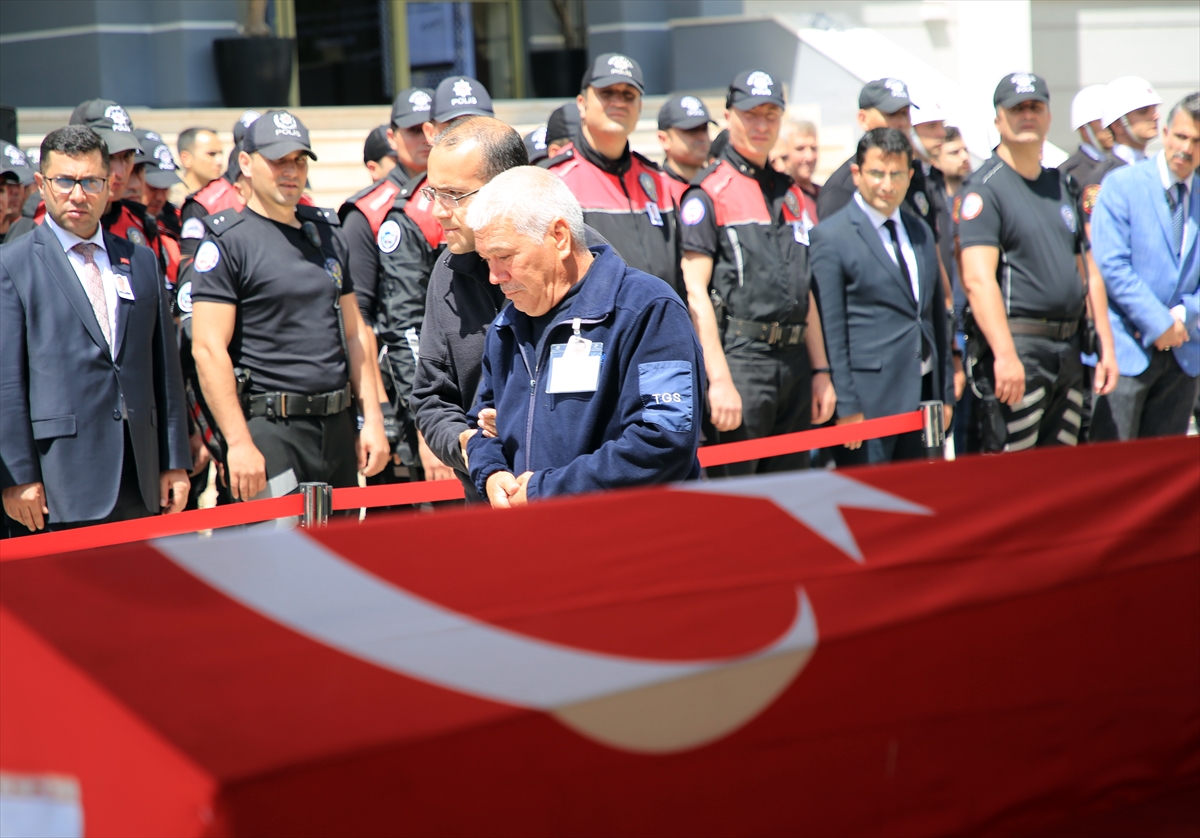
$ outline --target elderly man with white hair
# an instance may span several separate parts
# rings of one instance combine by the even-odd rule
[[[475,196],[467,215],[467,225],[475,231],[476,252],[488,263],[490,282],[500,287],[509,302],[488,330],[478,399],[469,416],[474,423],[482,409],[497,410],[496,437],[473,436],[467,446],[469,473],[480,493],[496,508],[520,506],[530,499],[695,478],[700,474],[697,458],[705,376],[701,351],[684,304],[666,282],[628,266],[609,245],[585,246],[582,207],[556,175],[535,167],[516,167],[496,177]]]

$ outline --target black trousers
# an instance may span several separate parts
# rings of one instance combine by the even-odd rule
[[[1083,423],[1084,393],[1084,374],[1080,356],[1080,341],[1078,335],[1066,342],[1037,336],[1013,335],[1016,351],[1025,369],[1026,386],[1024,398],[1013,406],[999,404],[998,409],[1006,431],[1003,451],[1018,451],[1030,448],[1063,445],[1074,446],[1078,444]],[[994,390],[993,359],[989,350],[976,366],[976,374],[981,374]],[[985,410],[980,410],[975,418],[980,424],[986,421]],[[987,450],[988,431],[981,427],[981,437]]]
[[[274,481],[277,491],[262,493],[261,497],[289,494],[298,483],[308,482],[325,482],[336,488],[357,486],[357,462],[355,446],[355,412],[349,408],[336,415],[324,417],[295,417],[283,418],[255,417],[248,420],[248,426],[254,443],[265,459],[267,481]]]
[[[1092,440],[1123,440],[1186,434],[1188,422],[1196,403],[1199,380],[1187,375],[1179,365],[1172,352],[1155,351],[1146,370],[1138,376],[1120,376],[1113,393],[1096,398]]]
[[[812,369],[808,351],[804,344],[788,347],[772,348],[758,341],[740,341],[726,344],[726,357],[733,381],[742,399],[742,424],[732,431],[720,432],[721,443],[761,438],[806,430],[811,427]],[[729,476],[786,471],[808,468],[810,455],[806,451],[733,464],[724,467]]]

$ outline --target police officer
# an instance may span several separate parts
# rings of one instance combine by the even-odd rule
[[[1136,163],[1146,159],[1146,147],[1158,134],[1159,105],[1163,102],[1151,84],[1141,77],[1126,76],[1114,80],[1105,87],[1102,105],[1102,122],[1104,127],[1112,132],[1114,141],[1109,158],[1097,164],[1082,182],[1082,206],[1085,223],[1090,235],[1091,215],[1104,178],[1110,171],[1121,166]]]
[[[390,123],[387,132],[387,141],[394,154],[396,161],[402,169],[403,179],[407,180],[425,171],[430,147],[424,128],[431,115],[434,90],[414,87],[402,91],[394,98]]]
[[[548,158],[547,125],[540,125],[522,138],[525,145],[530,164],[536,165],[541,161]]]
[[[240,168],[251,185],[251,196],[243,212],[226,211],[204,219],[208,231],[193,262],[193,351],[204,399],[224,442],[225,473],[234,499],[287,494],[305,481],[322,481],[340,487],[357,485],[356,470],[372,476],[385,465],[388,449],[376,394],[378,372],[357,304],[334,211],[298,205],[306,182],[309,158],[314,158],[306,127],[287,110],[265,112],[247,130],[239,157]],[[354,401],[364,418],[356,443]]]
[[[422,127],[428,143],[432,144],[438,135],[460,119],[473,116],[485,116],[494,117],[494,109],[490,94],[484,85],[474,78],[463,76],[452,76],[441,81],[435,91],[429,121]]]
[[[371,131],[364,142],[363,161],[373,184],[377,182],[388,174],[398,163],[396,151],[392,148],[388,138],[389,125],[381,125]]]
[[[547,147],[547,156],[536,164],[545,167],[579,136],[581,122],[577,105],[572,101],[552,111],[547,121],[546,141]]]
[[[993,97],[1000,143],[993,156],[967,180],[955,201],[963,282],[972,315],[968,324],[968,371],[981,399],[978,415],[984,451],[1015,451],[1037,446],[1078,444],[1085,396],[1080,331],[1086,300],[1085,236],[1065,174],[1041,166],[1041,153],[1051,118],[1046,80],[1031,73],[1012,73],[1000,80]],[[1101,342],[1104,370],[1113,364],[1112,338],[1106,318],[1097,317],[1096,328]],[[1107,386],[1107,375],[1097,371],[1097,386]]]
[[[233,126],[234,145],[224,174],[211,180],[195,192],[186,197],[180,211],[181,233],[181,251],[185,269],[207,231],[202,220],[208,215],[218,213],[228,209],[239,210],[245,205],[246,196],[238,187],[240,172],[238,161],[241,149],[241,142],[247,129],[259,116],[259,112],[247,109]]]
[[[134,133],[140,143],[142,156],[136,158],[124,201],[135,217],[141,217],[147,234],[147,239],[160,258],[160,264],[168,289],[173,291],[177,283],[181,256],[178,235],[178,219],[165,201],[168,189],[182,181],[175,173],[175,165],[169,149],[157,133],[135,128]],[[161,197],[156,211],[152,211],[147,203],[147,188],[157,188]],[[159,186],[151,187],[152,182]]]
[[[1085,87],[1077,93],[1072,102],[1071,111],[1071,127],[1081,136],[1078,150],[1057,168],[1074,177],[1079,184],[1086,183],[1097,166],[1108,159],[1113,145],[1113,133],[1102,125],[1103,103],[1106,85],[1097,84]]]
[[[797,431],[830,419],[836,404],[817,310],[811,291],[807,228],[803,224],[801,194],[791,178],[769,167],[768,156],[776,141],[786,103],[778,81],[762,70],[739,73],[730,86],[725,104],[730,140],[717,161],[700,173],[684,197],[680,210],[684,278],[687,289],[687,302],[702,346],[708,378],[711,421],[723,441],[747,439]],[[753,473],[806,467],[807,452],[729,466],[729,473]]]
[[[659,111],[657,137],[665,155],[662,168],[668,179],[668,187],[677,206],[692,179],[709,163],[711,141],[708,125],[715,124],[703,102],[695,96],[675,94],[668,98]]]
[[[21,219],[25,188],[34,183],[34,172],[23,152],[14,145],[5,141],[0,141],[0,191],[4,192],[2,205],[3,209],[0,213],[0,244],[4,241],[11,226]]]
[[[667,178],[657,165],[630,148],[628,137],[635,129],[641,112],[644,83],[641,69],[635,60],[618,53],[606,53],[595,58],[585,75],[577,102],[581,120],[580,134],[575,142],[549,161],[546,167],[562,177],[583,208],[586,223],[607,239],[628,265],[665,280],[684,297],[685,293],[679,267],[680,255],[676,213]]]
[[[177,246],[180,230],[179,210],[167,199],[171,188],[183,182],[178,174],[179,170],[167,144],[155,132],[139,130],[135,132],[139,137],[146,159],[142,202],[145,206],[148,214],[157,219],[159,225],[173,236]]]

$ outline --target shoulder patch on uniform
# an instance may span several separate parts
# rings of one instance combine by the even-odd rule
[[[916,191],[913,195],[913,202],[923,217],[928,215],[930,207],[928,199],[923,191]]]
[[[674,432],[688,432],[692,431],[693,409],[692,364],[686,361],[662,361],[638,364],[640,394],[643,404],[642,421],[657,426],[663,430]]]
[[[1077,224],[1074,212],[1070,206],[1063,203],[1060,207],[1060,212],[1065,224],[1073,235],[1077,231]]]
[[[784,198],[787,208],[791,211],[793,215],[799,216],[800,212],[799,200],[794,192],[789,189]]]
[[[211,271],[219,262],[220,258],[220,251],[215,242],[209,241],[205,241],[200,246],[195,255],[193,265],[195,272],[204,273]]]
[[[136,245],[146,245],[146,240],[142,232],[131,226],[126,229],[126,238],[132,243]]]
[[[181,239],[202,239],[205,234],[205,226],[203,222],[200,218],[193,217],[186,220],[183,225],[181,231]]]
[[[955,195],[952,207],[952,218],[954,223],[957,224],[961,221],[960,211],[962,202],[962,195]]]
[[[235,210],[227,210],[214,214],[205,217],[204,223],[212,233],[219,236],[242,221],[243,219],[239,212]]]
[[[704,219],[706,213],[706,209],[703,201],[699,196],[694,196],[685,200],[681,209],[680,218],[683,224],[690,226],[694,226]]]
[[[341,264],[337,259],[330,257],[325,260],[325,268],[327,272],[334,281],[340,293],[343,286],[343,270]]]
[[[380,251],[384,253],[391,253],[395,251],[402,239],[402,229],[398,223],[393,219],[387,219],[382,224],[376,237],[377,245]]]
[[[964,197],[961,203],[961,218],[964,220],[971,220],[978,216],[983,208],[983,198],[976,192],[971,192]]]
[[[1082,198],[1082,207],[1085,214],[1089,216],[1092,215],[1094,207],[1100,191],[1100,184],[1090,184],[1084,188]]]
[[[296,216],[302,220],[318,222],[328,224],[332,226],[340,226],[340,220],[336,212],[331,209],[304,205],[305,204],[301,204],[296,207]]]
[[[638,177],[639,184],[643,191],[650,200],[654,202],[658,201],[657,189],[654,181],[654,177],[647,172],[643,172]]]
[[[183,284],[179,289],[176,296],[176,304],[180,312],[186,314],[191,313],[193,308],[192,297],[192,283],[189,281]]]

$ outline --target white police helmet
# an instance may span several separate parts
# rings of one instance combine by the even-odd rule
[[[1104,127],[1108,127],[1130,112],[1152,105],[1161,105],[1163,101],[1148,81],[1143,78],[1134,76],[1124,76],[1114,80],[1106,86],[1102,111],[1102,122]]]
[[[1081,89],[1074,97],[1071,108],[1071,124],[1072,130],[1077,130],[1091,122],[1102,120],[1104,102],[1107,86],[1102,84],[1094,84]]]

